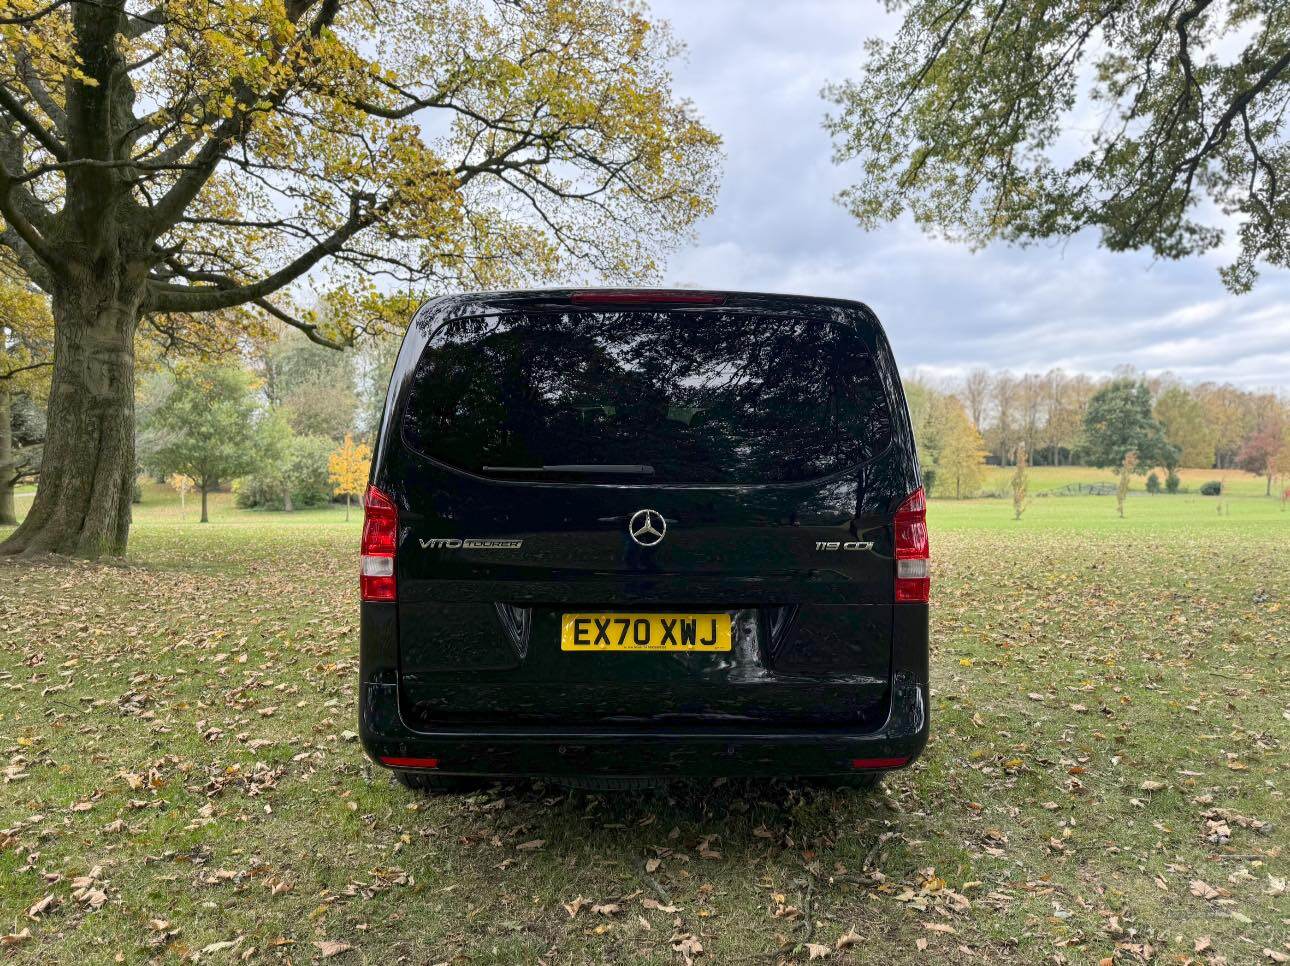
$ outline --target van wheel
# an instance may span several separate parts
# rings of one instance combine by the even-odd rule
[[[397,771],[393,772],[395,780],[408,789],[425,794],[462,794],[480,790],[487,784],[486,780],[462,776],[441,775],[420,771]]]
[[[815,780],[822,787],[832,789],[851,789],[861,793],[872,793],[879,788],[885,773],[880,771],[871,771],[846,775],[830,776]]]

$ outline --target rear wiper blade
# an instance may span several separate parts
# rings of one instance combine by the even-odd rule
[[[652,465],[644,464],[557,464],[537,466],[482,466],[484,472],[527,473],[607,474],[632,475],[652,475],[656,472]]]

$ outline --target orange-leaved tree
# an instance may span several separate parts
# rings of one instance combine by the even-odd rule
[[[363,492],[368,477],[372,455],[371,447],[365,442],[355,442],[351,434],[347,434],[338,448],[330,454],[328,462],[329,477],[334,494],[346,496],[346,520],[348,521],[351,501],[352,497]]]

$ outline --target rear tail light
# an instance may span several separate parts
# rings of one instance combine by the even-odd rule
[[[360,587],[362,601],[395,601],[397,596],[394,568],[397,544],[398,520],[397,507],[387,495],[373,486],[369,486],[364,497],[364,520],[361,544],[361,568]]]
[[[852,768],[856,770],[886,769],[904,766],[909,760],[909,756],[901,756],[897,757],[863,758],[854,758],[851,762]]]
[[[930,593],[929,544],[926,520],[926,500],[924,490],[920,487],[902,503],[895,516],[895,547],[896,565],[895,602],[928,602]]]
[[[722,305],[726,298],[722,294],[683,290],[596,290],[571,293],[570,304],[584,306],[627,306],[664,304],[671,305]]]
[[[440,763],[438,758],[393,756],[382,755],[379,760],[387,766],[399,768],[410,768],[437,769]]]

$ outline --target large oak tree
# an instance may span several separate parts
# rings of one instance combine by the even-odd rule
[[[829,120],[839,162],[858,162],[861,176],[840,198],[863,225],[872,226],[908,211],[925,228],[977,244],[999,239],[1023,243],[1095,229],[1110,250],[1145,249],[1168,259],[1216,249],[1234,227],[1240,254],[1221,274],[1231,290],[1244,292],[1253,284],[1259,262],[1290,267],[1290,125],[1290,4],[1282,0],[888,0],[888,6],[903,11],[904,21],[892,41],[870,41],[863,77],[827,89],[838,110]]]
[[[613,0],[204,0],[0,0],[0,239],[30,279],[51,296],[56,333],[46,446],[39,488],[28,517],[0,548],[4,552],[121,553],[127,541],[133,454],[134,335],[141,322],[200,340],[206,313],[251,312],[287,322],[324,345],[343,346],[383,319],[382,306],[446,287],[495,287],[572,271],[611,277],[648,277],[658,255],[712,208],[720,143],[672,93],[668,65],[678,48],[664,26]]]

